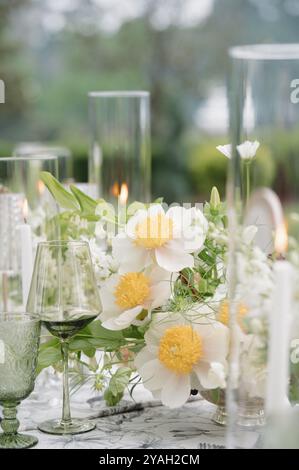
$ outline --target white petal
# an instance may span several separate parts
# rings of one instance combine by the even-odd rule
[[[178,375],[174,373],[170,373],[168,377],[165,377],[165,383],[162,389],[161,396],[161,400],[163,404],[171,408],[175,408],[184,405],[190,396],[191,384],[189,375]]]
[[[163,269],[159,266],[155,265],[151,265],[145,270],[144,274],[149,277],[151,284],[154,285],[159,283],[163,281],[175,281],[177,278],[179,274],[177,273],[171,273],[167,270]]]
[[[182,241],[176,240],[172,240],[160,248],[156,249],[155,252],[156,260],[159,266],[171,272],[176,272],[188,267],[192,268],[194,265],[194,257],[184,251],[184,245]]]
[[[158,359],[153,360],[146,363],[140,368],[137,370],[142,378],[143,384],[145,388],[151,391],[154,390],[158,390],[162,388],[165,380],[165,374],[167,374],[167,369],[162,365]]]
[[[153,205],[152,203],[148,209],[148,217],[151,217],[160,214],[165,214],[165,212],[163,208],[160,204],[156,204],[154,203]]]
[[[185,236],[185,239],[184,237],[185,242],[184,246],[185,250],[189,252],[189,253],[193,253],[202,249],[203,246],[206,238],[206,234],[200,228],[194,227],[190,227],[184,232]]]
[[[150,309],[154,309],[156,308],[164,305],[170,297],[172,289],[171,284],[169,280],[164,280],[166,281],[161,281],[160,283],[153,285],[150,289],[150,293],[149,297],[147,301],[144,305],[145,308]]]
[[[131,217],[127,223],[126,228],[126,233],[128,237],[134,239],[136,238],[136,233],[135,235],[137,225],[147,218],[147,211],[145,210],[140,209]]]
[[[113,257],[121,264],[119,269],[120,273],[131,272],[135,272],[143,270],[150,262],[150,256],[147,250],[141,247],[135,245],[133,241],[127,237],[121,236],[119,235],[112,240],[112,245]]]
[[[252,142],[253,141],[248,141],[248,140],[237,146],[237,149],[241,158],[245,160],[248,160],[254,158],[258,149],[260,145],[261,144],[257,141]]]
[[[119,281],[119,276],[115,275],[110,278],[104,283],[100,289],[100,296],[102,304],[103,312],[101,315],[105,320],[105,315],[109,315],[108,316],[119,313],[121,312],[121,308],[115,303],[114,291]]]
[[[222,362],[226,359],[228,354],[229,338],[229,330],[226,326],[219,322],[213,322],[209,324],[194,324],[193,327],[198,333],[202,339],[203,343],[203,355],[202,362]]]
[[[190,252],[194,252],[201,249],[203,245],[205,240],[208,227],[208,222],[201,210],[195,207],[193,207],[187,211],[190,213],[191,222],[189,226],[184,228],[184,232],[185,248]]]
[[[173,238],[176,239],[180,239],[184,237],[183,231],[185,226],[189,226],[191,222],[191,218],[189,213],[184,207],[180,206],[173,206],[167,211],[166,216],[170,218],[172,220],[173,224]]]
[[[226,144],[228,145],[220,145],[215,148],[228,158],[231,158],[232,148],[231,144]]]
[[[129,327],[137,316],[141,313],[142,309],[142,307],[138,306],[128,310],[124,311],[124,312],[117,316],[104,321],[102,324],[104,328],[112,330],[121,330]]]
[[[138,370],[146,364],[146,363],[155,359],[155,355],[145,346],[136,356],[134,360],[134,364],[135,366]]]
[[[150,294],[143,306],[146,309],[153,309],[158,307],[164,305],[165,301],[170,298],[172,287],[173,282],[177,279],[178,275],[177,273],[171,273],[163,269],[158,266],[152,266],[145,271],[145,275],[149,277],[151,286],[150,289]]]
[[[160,340],[166,330],[171,327],[178,324],[184,324],[184,318],[178,313],[162,312],[153,314],[151,325],[145,334],[144,338],[149,349],[152,353],[157,354],[159,346]]]
[[[225,388],[226,384],[225,377],[225,368],[223,364],[219,363],[215,363],[209,364],[205,363],[201,363],[195,367],[194,370],[199,380],[202,387],[206,389]]]

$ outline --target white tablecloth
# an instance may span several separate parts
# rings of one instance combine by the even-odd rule
[[[88,388],[83,388],[72,397],[72,416],[77,417],[88,418],[96,422],[96,430],[87,433],[73,436],[57,436],[45,434],[37,430],[38,423],[44,420],[60,416],[61,410],[61,383],[47,384],[38,384],[31,397],[24,401],[19,408],[20,430],[25,431],[38,437],[39,443],[35,448],[100,449],[196,449],[223,448],[225,440],[225,428],[214,424],[211,420],[215,407],[202,399],[196,397],[181,408],[172,410],[163,406],[157,401],[153,401],[149,393],[141,387],[135,394],[135,403],[128,396],[119,406],[108,409],[101,397],[97,396]]]

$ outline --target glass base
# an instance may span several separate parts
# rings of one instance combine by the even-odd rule
[[[96,425],[90,421],[77,419],[73,419],[70,424],[62,424],[61,419],[56,419],[52,420],[46,421],[37,426],[39,430],[45,433],[58,435],[69,434],[79,434],[91,431],[91,430],[95,429]]]
[[[2,433],[1,435],[0,433],[0,449],[16,449],[29,448],[34,446],[38,443],[38,439],[37,438],[33,436],[16,433],[17,434],[6,434]]]
[[[212,418],[212,421],[217,424],[223,426],[225,426],[227,423],[227,416],[226,412],[225,407],[221,406],[217,406],[217,408]]]

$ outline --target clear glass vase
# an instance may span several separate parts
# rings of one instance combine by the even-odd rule
[[[91,134],[91,146],[89,160],[89,183],[98,187],[98,196],[117,206],[119,202],[123,204],[137,200],[143,202],[150,202],[151,166],[150,135],[150,112],[149,93],[142,91],[123,91],[119,92],[89,92],[89,115]]]
[[[265,440],[265,410],[267,423],[273,415],[278,416],[291,408],[290,402],[298,402],[298,365],[292,362],[292,341],[299,337],[298,320],[298,294],[295,282],[299,265],[299,191],[299,45],[270,44],[235,47],[230,50],[231,66],[230,89],[231,146],[220,148],[230,159],[227,197],[230,231],[230,263],[229,271],[231,340],[229,386],[227,392],[227,408],[229,419],[227,446],[231,448],[250,448],[263,447]]]
[[[22,142],[17,144],[13,150],[13,156],[17,157],[21,157],[46,156],[51,155],[57,158],[58,166],[58,170],[59,180],[62,182],[67,182],[73,178],[73,170],[72,155],[69,149],[65,147],[54,145],[50,143],[40,142]]]
[[[49,239],[58,238],[59,234],[57,221],[58,207],[42,180],[41,175],[42,171],[48,171],[57,177],[57,158],[52,156],[28,156],[26,157],[16,157],[0,158],[0,242],[2,249],[2,253],[0,257],[0,310],[4,311],[20,309],[24,309],[26,305],[31,278],[35,251],[39,241]]]

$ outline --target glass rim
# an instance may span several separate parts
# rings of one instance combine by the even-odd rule
[[[101,97],[106,98],[127,98],[132,97],[136,98],[149,97],[150,93],[151,92],[139,90],[133,91],[134,90],[130,91],[123,90],[125,91],[92,91],[88,92],[88,97],[91,98]]]
[[[37,247],[47,246],[51,247],[51,246],[55,247],[56,246],[65,246],[69,245],[74,246],[85,246],[89,247],[89,243],[87,241],[79,240],[52,240],[48,241],[39,242]]]
[[[267,43],[263,44],[258,44],[244,45],[236,46],[229,48],[229,56],[234,59],[247,60],[288,60],[292,60],[299,59],[299,43]]]
[[[57,158],[66,157],[70,158],[71,154],[70,150],[65,147],[59,146],[46,146],[44,147],[36,145],[36,150],[33,144],[30,150],[30,144],[28,144],[28,149],[26,149],[27,143],[24,144],[24,149],[21,148],[22,144],[18,147],[17,145],[14,151],[14,155],[10,158],[22,158],[38,156],[42,157],[45,156]]]
[[[40,319],[39,315],[25,311],[17,312],[4,311],[6,312],[0,312],[0,322],[3,321],[7,322],[11,320],[12,321],[18,319],[30,320],[35,321],[40,321]]]
[[[31,155],[14,156],[8,157],[0,157],[0,163],[4,161],[7,162],[19,162],[23,161],[40,160],[57,160],[58,162],[58,157],[54,155],[46,154],[33,154]]]

